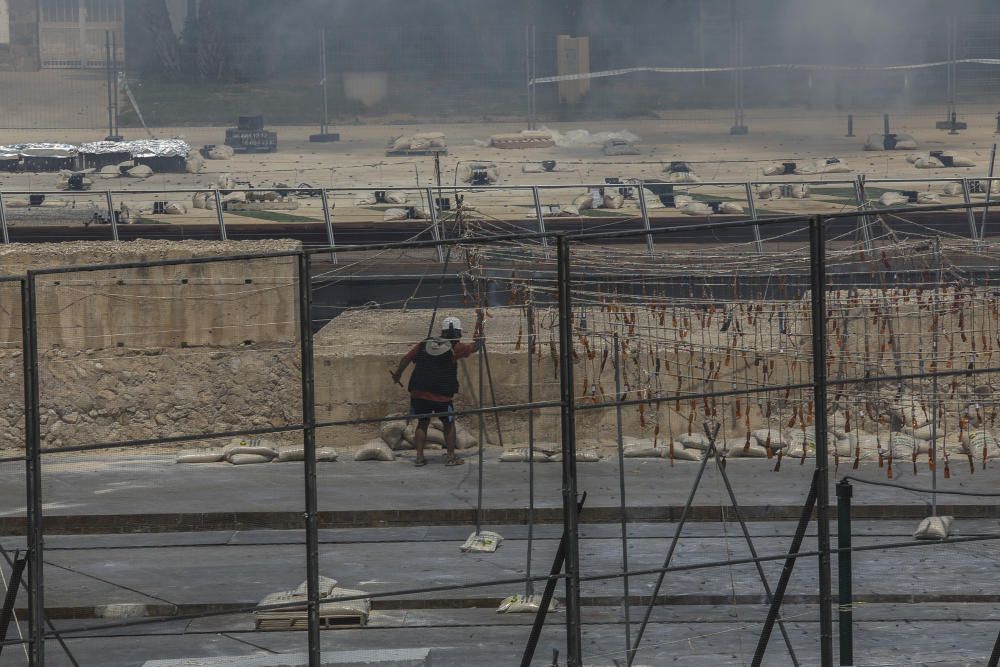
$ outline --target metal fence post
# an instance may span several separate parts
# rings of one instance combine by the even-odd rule
[[[112,236],[114,241],[119,241],[119,234],[117,220],[115,214],[112,193],[110,190],[105,191],[109,217],[109,223],[111,226]]]
[[[648,232],[652,231],[649,217],[647,204],[644,192],[644,184],[641,180],[637,186],[637,193],[639,206],[644,228]],[[652,255],[654,252],[654,241],[651,233],[647,233],[646,238],[647,252]]]
[[[0,193],[0,235],[2,235],[2,242],[5,244],[9,244],[10,240],[8,231],[5,206],[2,193]]]
[[[864,175],[860,175],[855,178],[854,185],[855,195],[858,209],[862,214],[860,217],[862,238],[866,251],[872,252],[874,249],[869,227],[870,223],[867,213],[867,204],[864,180]]]
[[[970,238],[974,243],[978,243],[979,237],[974,212],[971,207],[971,200],[968,179],[962,177],[961,182],[964,202],[967,206],[965,210],[970,232]]]
[[[826,276],[825,269],[825,236],[822,222],[819,217],[811,217],[809,223],[811,256],[810,260],[813,369],[813,394],[815,409],[817,509],[817,524],[819,560],[820,654],[822,667],[833,667],[832,626],[832,600],[830,544],[827,417],[825,305]]]
[[[225,226],[223,206],[219,190],[216,188],[214,191],[214,198],[216,206],[217,219],[220,232],[220,239],[224,241],[228,240]]]
[[[318,509],[315,434],[315,409],[312,318],[311,269],[310,255],[304,252],[298,255],[299,320],[301,356],[301,375],[304,471],[307,584],[308,594],[308,645],[309,667],[320,667],[321,661],[319,614],[320,601],[319,588],[319,556],[317,515]]]
[[[40,412],[39,405],[36,292],[34,275],[29,271],[22,284],[22,343],[25,439],[26,459],[26,502],[28,524],[29,578],[28,604],[29,610],[29,667],[43,667],[45,663],[44,594],[43,569],[43,533],[42,486],[40,444]]]
[[[546,230],[543,213],[541,207],[539,191],[538,186],[532,186],[532,192],[534,204],[536,212],[537,224],[539,233],[545,234]],[[549,259],[548,238],[544,235],[541,240],[545,259]]]
[[[841,666],[849,666],[854,664],[853,653],[853,619],[852,554],[850,550],[852,546],[851,505],[853,490],[849,480],[843,479],[837,485],[836,491],[838,500],[838,576],[839,588],[838,593],[839,625],[839,661]]]
[[[425,190],[429,211],[432,223],[431,229],[434,240],[439,241],[443,240],[442,230],[439,221],[436,203],[434,199],[432,187],[427,187]],[[445,261],[443,247],[439,244],[435,246],[439,262],[444,263]]]
[[[753,220],[757,220],[758,218],[753,196],[752,186],[750,182],[746,182],[745,185],[746,194],[749,212]],[[758,255],[763,254],[762,241],[759,224],[752,227],[755,240],[755,243]]]
[[[331,211],[329,203],[327,190],[323,187],[320,191],[328,244],[331,248],[335,248],[335,242]],[[330,252],[330,259],[333,264],[337,264],[337,256],[335,252]]]
[[[625,645],[627,660],[634,659],[631,642],[630,591],[627,523],[625,465],[623,434],[623,410],[621,402],[625,397],[622,392],[621,346],[619,335],[616,331],[613,335],[613,356],[616,409],[616,438],[619,474],[619,504],[621,536],[623,583],[623,605]]]
[[[565,235],[559,235],[557,240],[559,333],[561,416],[562,490],[564,534],[566,541],[566,615],[567,667],[582,667],[582,637],[580,607],[580,589],[576,463],[574,375],[573,370],[573,346],[570,259],[569,242]]]

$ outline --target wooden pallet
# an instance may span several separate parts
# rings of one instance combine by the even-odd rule
[[[428,148],[426,149],[413,149],[387,150],[385,154],[388,157],[404,157],[427,156],[432,156],[436,154],[443,155],[448,155],[448,151],[447,148]]]
[[[284,610],[280,612],[263,612],[257,615],[255,626],[257,631],[295,631],[308,629],[308,613],[304,610]],[[368,614],[357,613],[353,614],[320,615],[320,629],[342,628],[346,627],[353,628],[367,626]]]

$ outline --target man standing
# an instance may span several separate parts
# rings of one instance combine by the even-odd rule
[[[462,465],[465,461],[456,455],[456,430],[454,418],[453,397],[459,390],[457,361],[480,351],[482,344],[481,333],[484,314],[482,310],[478,310],[473,344],[461,343],[462,329],[460,320],[455,317],[446,317],[442,322],[440,337],[432,337],[415,345],[401,360],[396,370],[390,372],[394,381],[399,384],[404,370],[413,362],[414,368],[407,387],[411,396],[410,415],[419,416],[414,439],[416,453],[415,466],[426,466],[424,454],[427,432],[431,416],[437,416],[441,420],[447,452],[446,466]]]

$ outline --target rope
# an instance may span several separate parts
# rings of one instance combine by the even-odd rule
[[[927,489],[894,483],[863,479],[848,475],[841,479],[869,485],[896,488],[918,493],[935,494],[944,494],[977,497],[1000,497],[1000,493],[978,492],[953,490],[933,489]]]

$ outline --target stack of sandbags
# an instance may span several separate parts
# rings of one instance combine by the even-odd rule
[[[824,158],[810,163],[796,164],[795,171],[795,175],[820,175],[825,174],[848,173],[851,169],[844,160],[834,157]]]
[[[224,160],[231,159],[234,155],[234,150],[231,146],[225,145],[212,145],[211,148],[202,151],[203,156],[210,160]]]
[[[667,173],[669,182],[675,184],[690,184],[699,183],[702,181],[689,166],[686,162],[674,161],[664,166],[663,171]]]
[[[806,184],[762,184],[757,187],[757,195],[759,199],[766,200],[775,200],[784,197],[788,197],[798,199],[810,198],[810,187]]]
[[[436,149],[440,150],[444,150],[447,146],[445,135],[439,132],[427,132],[410,135],[404,135],[391,138],[387,145],[387,151],[392,152],[419,151],[427,151]]]
[[[546,130],[525,130],[517,133],[504,133],[492,135],[489,139],[489,146],[494,148],[503,149],[518,149],[549,148],[555,146],[555,142],[552,133]]]
[[[867,136],[864,146],[865,151],[906,150],[914,150],[918,148],[917,143],[912,135],[903,133],[891,133],[887,135],[883,134],[873,134]]]
[[[963,448],[967,454],[977,458],[982,456],[983,460],[1000,456],[1000,444],[994,434],[984,428],[977,428],[963,434],[962,439]]]
[[[277,450],[268,442],[257,438],[246,440],[238,440],[224,448],[225,460],[234,465],[241,465],[272,462],[278,455]]]
[[[911,155],[906,158],[909,163],[913,164],[915,168],[922,169],[930,169],[959,167],[964,168],[975,167],[976,163],[965,157],[951,151],[932,151],[926,155]]]
[[[469,184],[473,184],[475,180],[484,181],[488,185],[496,184],[499,179],[499,170],[496,164],[492,162],[465,162],[458,166],[457,175],[461,182]]]

